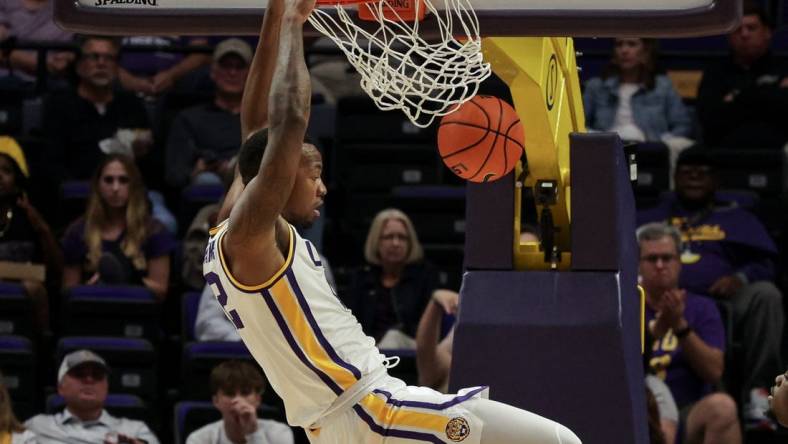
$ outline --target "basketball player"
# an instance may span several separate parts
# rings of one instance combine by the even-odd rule
[[[204,274],[220,304],[285,404],[289,424],[306,428],[311,443],[472,443],[575,444],[581,441],[566,427],[531,413],[485,399],[486,387],[466,388],[456,395],[444,395],[425,387],[410,387],[387,374],[389,359],[385,358],[327,284],[321,261],[313,246],[299,235],[291,223],[303,226],[317,218],[326,190],[321,180],[322,158],[314,146],[303,142],[309,114],[310,80],[304,60],[302,27],[316,0],[270,0],[267,9],[242,104],[242,136],[244,141],[239,158],[240,184],[236,183],[225,204],[231,209],[229,217],[213,230],[205,255]]]

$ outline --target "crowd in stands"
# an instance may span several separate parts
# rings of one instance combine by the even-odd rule
[[[122,443],[178,443],[305,443],[303,433],[284,424],[284,411],[247,352],[229,344],[241,345],[235,328],[201,275],[209,229],[218,223],[219,201],[232,180],[241,131],[240,106],[254,46],[247,38],[74,36],[52,23],[52,0],[0,0],[0,268],[0,304],[29,302],[17,325],[0,318],[0,338],[19,337],[32,358],[29,368],[16,358],[0,361],[0,443],[71,442]],[[656,39],[615,38],[607,65],[584,82],[583,99],[589,131],[616,131],[625,142],[664,153],[672,182],[654,195],[638,195],[639,272],[647,303],[648,343],[644,364],[653,413],[652,442],[748,443],[753,431],[771,436],[788,422],[786,390],[783,227],[761,217],[760,205],[776,196],[731,189],[717,154],[730,149],[784,151],[788,140],[788,57],[771,50],[778,25],[760,4],[745,1],[743,23],[728,36],[729,53],[705,67],[694,98],[680,96],[659,57]],[[440,252],[462,255],[462,244],[450,236],[425,229],[423,207],[390,208],[405,201],[388,190],[358,188],[363,173],[344,176],[339,141],[319,131],[315,143],[325,151],[326,181],[334,201],[306,236],[319,249],[327,237],[323,260],[330,284],[377,344],[411,363],[391,371],[411,382],[447,391],[453,333],[451,324],[459,306],[458,283],[462,270],[454,258],[444,261]],[[66,314],[79,311],[69,298],[87,287],[123,287],[162,327],[151,337],[136,325],[125,325],[126,338],[143,344],[87,338],[97,348],[65,346]],[[309,58],[314,86],[313,104],[338,113],[345,98],[358,95],[357,78],[342,57],[321,52]],[[112,347],[140,347],[152,348],[156,388],[137,397],[145,368],[115,357]],[[457,182],[437,174],[435,184],[416,176],[407,160],[398,166],[403,186],[438,185],[457,187]],[[404,146],[422,135],[402,124]],[[196,388],[183,381],[185,371],[203,378]],[[775,383],[775,416],[770,416],[768,397]],[[30,41],[52,46],[41,57]],[[25,394],[25,377],[34,380],[32,395]],[[391,148],[386,134],[379,134],[379,145]],[[333,122],[311,122],[314,127],[333,127]],[[31,121],[15,125],[14,113]]]

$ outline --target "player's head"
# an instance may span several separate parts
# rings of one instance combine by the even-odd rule
[[[318,209],[322,206],[327,190],[322,181],[322,172],[323,166],[321,153],[307,137],[303,144],[301,161],[293,189],[282,213],[283,217],[290,223],[304,227],[309,227],[320,214]],[[245,141],[241,148],[239,155],[239,169],[244,185],[248,184],[258,173],[265,149],[268,143],[268,131],[264,129],[256,132]]]
[[[423,250],[412,222],[406,214],[397,209],[389,208],[379,212],[373,220],[366,239],[364,252],[366,260],[370,263],[386,267],[393,266],[404,266],[405,264],[417,262],[423,260]]]
[[[639,271],[641,283],[646,290],[649,297],[657,297],[664,291],[677,287],[681,268],[680,256],[681,246],[681,235],[675,227],[662,223],[650,223],[640,227],[637,231],[637,238],[640,250]]]
[[[262,395],[266,387],[265,381],[260,371],[250,363],[237,360],[230,360],[221,363],[214,368],[210,375],[210,386],[213,404],[225,415],[232,409],[234,400],[241,399],[257,408],[260,404]]]
[[[755,1],[745,0],[743,6],[742,21],[738,28],[729,35],[729,43],[734,57],[739,63],[746,64],[750,64],[764,55],[769,51],[773,33],[774,23],[771,17],[761,5]]]
[[[713,157],[703,148],[697,147],[688,149],[682,152],[677,159],[674,177],[675,188],[677,196],[682,203],[691,208],[704,206],[713,201],[719,182]]]

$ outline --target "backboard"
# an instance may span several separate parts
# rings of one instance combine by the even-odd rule
[[[725,33],[735,28],[741,13],[741,0],[468,0],[479,16],[481,35],[486,36],[547,36],[602,37],[628,36],[641,37],[685,37]],[[76,32],[126,35],[177,34],[224,35],[257,34],[267,0],[55,0],[55,20],[61,27]],[[429,16],[422,25],[429,33],[430,21]],[[432,0],[439,10],[444,0]]]

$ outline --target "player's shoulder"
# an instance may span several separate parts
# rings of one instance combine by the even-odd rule
[[[217,225],[209,229],[209,236],[213,237],[216,236],[226,229],[229,223],[229,219],[225,219],[217,224]]]

